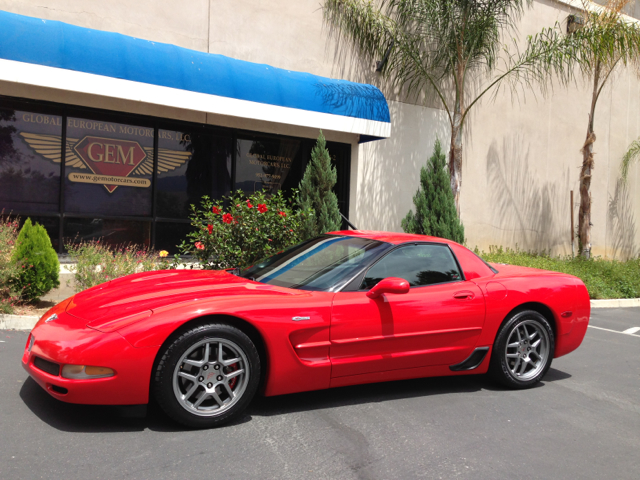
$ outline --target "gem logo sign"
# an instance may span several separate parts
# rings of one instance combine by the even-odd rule
[[[150,186],[150,180],[140,178],[138,182],[119,181],[128,177],[147,156],[146,152],[137,142],[91,136],[86,136],[75,144],[73,149],[95,175],[90,175],[73,173],[69,176],[69,180],[78,182],[103,184],[106,189],[111,193],[120,185],[145,188]],[[114,181],[114,184],[105,184],[110,181]]]
[[[73,182],[96,184],[102,185],[109,193],[113,193],[119,186],[128,187],[148,188],[151,184],[150,180],[141,176],[152,175],[154,167],[153,147],[143,147],[136,141],[93,136],[86,136],[81,139],[66,138],[66,145],[61,145],[61,136],[20,132],[21,136],[30,148],[43,157],[55,163],[62,162],[62,149],[65,149],[65,166],[81,170],[89,170],[94,173],[70,172],[67,178]],[[192,152],[158,148],[158,156],[157,169],[158,173],[164,173],[180,167],[189,160]]]

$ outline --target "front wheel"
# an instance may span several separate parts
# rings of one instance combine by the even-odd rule
[[[248,405],[256,392],[260,377],[260,360],[256,347],[248,336],[234,327],[223,324],[210,324],[195,327],[181,335],[165,348],[155,371],[155,392],[158,403],[165,412],[176,421],[188,427],[199,428],[215,427],[232,420],[242,413]]]
[[[531,387],[540,381],[550,367],[555,348],[553,331],[547,319],[537,311],[525,310],[516,313],[509,318],[500,330],[495,340],[491,357],[490,372],[497,381],[510,388],[521,389]]]

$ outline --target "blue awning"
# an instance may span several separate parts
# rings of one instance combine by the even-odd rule
[[[374,86],[322,77],[229,58],[221,55],[204,53],[168,44],[159,43],[114,33],[84,28],[60,22],[40,19],[0,11],[0,80],[11,81],[208,112],[359,134],[365,137],[387,138],[390,133],[390,117],[387,102],[380,90]]]

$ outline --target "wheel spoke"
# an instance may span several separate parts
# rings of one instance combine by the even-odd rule
[[[193,405],[196,408],[200,406],[205,399],[211,395],[205,391],[203,391],[203,392]]]
[[[519,374],[521,375],[525,373],[526,368],[528,364],[529,363],[525,360],[523,360],[521,366]]]
[[[516,332],[518,338],[518,342],[520,342],[522,341],[522,337],[520,331],[520,326],[519,325],[516,329],[515,328]]]
[[[541,343],[541,339],[539,339],[535,342],[531,343],[531,344],[532,349],[537,349],[537,348],[540,344]]]
[[[512,367],[512,372],[515,373],[516,373],[519,366],[521,362],[521,359],[518,355],[517,360],[513,368]]]
[[[197,377],[193,375],[191,375],[183,371],[179,371],[178,374],[178,376],[189,380],[195,383],[197,381]]]
[[[197,389],[199,385],[196,383],[195,382],[192,386],[182,397],[183,400],[188,400],[193,394]]]
[[[215,388],[211,395],[218,405],[219,407],[223,407],[224,405],[224,401],[223,401],[215,390]]]
[[[507,347],[510,348],[517,348],[519,346],[519,342],[513,342],[515,343],[508,344]]]
[[[227,381],[231,379],[236,377],[236,376],[240,375],[245,372],[244,371],[243,369],[238,369],[240,370],[236,370],[226,375],[226,377]]]
[[[517,353],[513,353],[509,354],[506,354],[506,357],[509,358],[518,358],[519,356],[519,354]]]
[[[205,349],[203,359],[203,363],[205,363],[209,362],[210,352],[210,344],[208,343],[205,344]]]
[[[230,399],[232,399],[236,396],[235,393],[228,384],[227,382],[223,383],[223,384],[226,389],[228,394],[229,394]]]
[[[197,360],[189,359],[188,360],[187,358],[183,360],[184,363],[188,365],[199,367],[203,366],[205,362]]]

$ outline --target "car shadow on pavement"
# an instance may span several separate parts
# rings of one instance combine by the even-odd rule
[[[271,416],[289,413],[361,404],[381,402],[418,397],[425,397],[447,394],[464,394],[482,390],[495,391],[513,391],[493,381],[488,375],[462,375],[458,376],[425,378],[359,385],[285,395],[281,396],[257,398],[249,409],[249,414],[256,416]],[[570,374],[550,368],[543,380],[533,388],[542,388],[547,383],[570,378]]]
[[[464,394],[482,390],[497,391],[508,391],[508,389],[497,384],[486,375],[440,377],[416,379],[360,385],[271,397],[257,397],[252,403],[245,414],[235,421],[220,428],[231,428],[236,425],[251,421],[252,417],[275,416],[290,413],[388,401],[417,397],[425,397],[447,394]],[[145,413],[124,407],[111,406],[79,405],[62,402],[50,396],[33,379],[29,378],[23,384],[19,394],[24,403],[37,417],[50,426],[58,430],[68,432],[139,432],[147,429],[159,432],[177,432],[190,430],[174,422],[165,415],[154,402],[150,403]],[[567,373],[551,368],[542,382],[533,388],[542,388],[545,384],[572,377]]]

